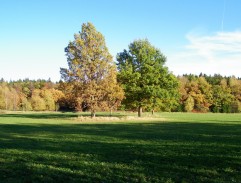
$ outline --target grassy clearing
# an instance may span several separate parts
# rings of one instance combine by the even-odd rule
[[[103,122],[97,121],[84,122],[76,120],[77,116],[82,116],[85,114],[69,113],[17,113],[13,114],[0,114],[0,182],[218,182],[241,182],[241,114],[197,114],[175,113],[155,113],[155,120],[133,121],[124,120]],[[99,116],[106,116],[102,112]],[[127,114],[117,114],[123,116]],[[147,118],[151,115],[146,114]],[[162,118],[158,121],[158,117]]]

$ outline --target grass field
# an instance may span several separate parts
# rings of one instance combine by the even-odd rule
[[[155,118],[146,119],[142,121],[134,119],[130,120],[108,121],[99,122],[101,121],[82,122],[78,121],[76,113],[17,113],[13,114],[0,114],[0,182],[96,182],[176,182],[214,182],[218,183],[227,182],[241,182],[241,114],[196,114],[174,113],[161,113],[155,114]]]

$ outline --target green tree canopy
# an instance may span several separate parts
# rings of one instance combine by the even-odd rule
[[[162,54],[160,50],[151,45],[148,40],[137,40],[129,45],[129,51],[125,50],[117,55],[118,67],[119,72],[118,79],[123,86],[125,93],[126,98],[124,102],[128,108],[138,108],[138,116],[141,116],[142,108],[149,108],[147,107],[155,108],[158,106],[163,108],[163,105],[173,103],[172,101],[178,99],[178,82],[176,78],[172,75],[164,65],[166,61],[166,57]]]

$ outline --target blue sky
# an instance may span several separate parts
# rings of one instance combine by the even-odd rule
[[[0,78],[16,80],[25,78],[36,79],[40,78],[47,79],[50,77],[53,81],[58,81],[60,77],[59,71],[61,67],[67,67],[67,63],[64,50],[69,41],[73,40],[73,35],[81,30],[81,24],[88,22],[92,22],[101,33],[105,36],[107,45],[111,54],[115,57],[117,53],[126,49],[133,40],[138,39],[147,38],[156,47],[160,49],[167,58],[166,64],[173,73],[177,75],[188,73],[198,74],[201,72],[209,74],[219,73],[223,75],[233,75],[241,77],[241,0],[87,0],[0,0]]]

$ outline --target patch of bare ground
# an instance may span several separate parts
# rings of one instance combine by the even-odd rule
[[[0,114],[6,114],[6,111],[0,110]]]
[[[96,122],[100,121],[100,122],[117,121],[166,121],[166,119],[165,118],[149,117],[144,117],[130,116],[114,117],[116,116],[110,117],[112,116],[108,117],[92,117],[94,118],[83,116],[78,116],[78,117],[74,119],[79,122],[91,121]]]

